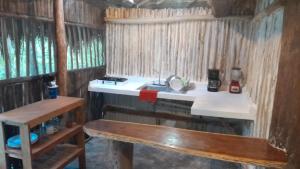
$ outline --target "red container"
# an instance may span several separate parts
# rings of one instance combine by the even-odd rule
[[[229,91],[230,93],[234,93],[237,94],[242,92],[242,91],[239,81],[236,81],[232,80],[230,86],[229,87]]]

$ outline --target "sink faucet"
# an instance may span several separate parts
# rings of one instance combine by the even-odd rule
[[[161,69],[158,71],[154,70],[155,73],[158,73],[159,77],[158,80],[158,84],[155,83],[155,81],[153,81],[153,85],[164,85],[166,84],[161,84]]]
[[[163,61],[162,57],[160,57],[159,64],[160,64],[159,67],[159,71],[158,71],[154,69],[154,72],[159,74],[159,80],[158,85],[165,86],[165,84],[161,84],[161,76],[162,66],[164,63],[164,59]]]

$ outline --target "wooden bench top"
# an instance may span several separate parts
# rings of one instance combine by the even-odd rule
[[[97,120],[88,123],[85,125],[84,130],[88,135],[96,137],[103,137],[114,140],[125,142],[142,144],[165,150],[173,151],[186,154],[203,157],[214,159],[227,161],[247,164],[251,164],[268,167],[281,168],[286,164],[287,160],[286,153],[271,146],[267,140],[255,138],[237,136],[211,133],[188,130],[162,126],[149,125],[105,120]]]
[[[49,119],[50,118],[60,115],[66,112],[70,111],[83,105],[85,101],[81,98],[67,97],[60,96],[56,99],[50,99],[44,100],[27,105],[7,112],[3,113],[0,114],[0,121],[3,121],[8,123],[17,124],[25,124],[31,126],[29,127],[33,127],[44,121]]]

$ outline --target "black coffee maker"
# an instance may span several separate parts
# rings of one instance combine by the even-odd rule
[[[221,81],[219,77],[219,70],[217,69],[209,69],[208,72],[208,85],[207,90],[211,92],[218,92],[221,85]]]

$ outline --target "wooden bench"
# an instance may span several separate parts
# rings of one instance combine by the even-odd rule
[[[133,142],[169,151],[213,159],[239,163],[250,164],[267,167],[282,168],[287,162],[287,158],[286,153],[271,146],[267,140],[255,138],[236,136],[230,135],[209,133],[169,127],[122,122],[106,120],[98,120],[87,123],[84,127],[84,131],[89,135],[93,137],[103,137],[112,140],[110,145],[111,151],[115,160],[113,167],[115,169],[132,169]]]

